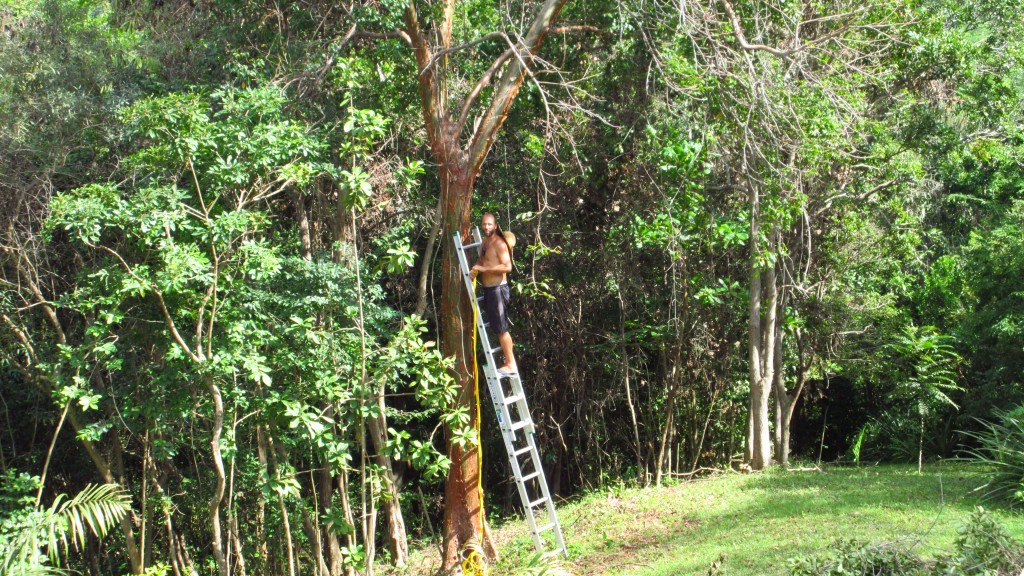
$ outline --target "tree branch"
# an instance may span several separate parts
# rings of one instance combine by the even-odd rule
[[[611,35],[608,31],[589,25],[567,25],[565,26],[553,27],[548,30],[548,34],[566,34],[580,32],[584,32],[596,34],[603,37],[610,37]]]
[[[409,39],[410,45],[413,49],[418,66],[421,71],[417,76],[419,91],[428,141],[432,143],[440,143],[442,139],[441,128],[440,109],[437,101],[433,71],[426,70],[432,59],[431,51],[419,27],[418,17],[412,0],[410,0],[402,15],[406,26],[405,33]]]
[[[103,250],[114,256],[121,264],[127,273],[139,282],[149,286],[152,291],[156,295],[164,315],[168,327],[177,343],[192,360],[198,363],[203,362],[202,358],[192,351],[182,337],[177,329],[176,325],[171,316],[167,307],[161,291],[153,286],[150,282],[144,280],[136,274],[122,257],[114,250],[102,245],[91,245],[91,247]]]
[[[478,128],[471,139],[468,151],[469,173],[476,173],[490,149],[497,133],[503,123],[536,53],[544,39],[551,24],[558,15],[566,0],[546,0],[532,23],[522,44],[522,53],[515,49],[517,59],[511,62],[497,85],[489,107],[482,117]]]
[[[747,41],[743,31],[742,25],[729,0],[721,0],[723,7],[728,15],[733,28],[733,33],[741,48],[747,51],[762,51],[770,53],[779,57],[786,58],[799,50],[796,48],[784,50],[761,44],[752,44]]]
[[[402,30],[396,30],[385,32],[373,32],[361,30],[357,30],[352,33],[351,36],[346,36],[346,42],[349,38],[372,39],[399,39],[411,47],[414,47],[413,40],[408,33]]]
[[[503,32],[491,32],[481,37],[469,42],[452,47],[446,48],[434,54],[429,63],[420,72],[420,74],[427,74],[435,65],[439,61],[448,54],[456,51],[472,47],[491,39],[498,38],[507,38]]]
[[[481,92],[491,81],[494,75],[500,68],[514,53],[514,49],[510,48],[496,59],[492,65],[478,81],[464,103],[462,108],[455,132],[457,134],[461,134],[472,106]]]

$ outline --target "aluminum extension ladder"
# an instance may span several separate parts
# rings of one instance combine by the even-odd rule
[[[534,435],[534,427],[519,374],[507,375],[498,372],[494,354],[502,348],[490,346],[486,329],[488,325],[480,313],[480,303],[484,296],[476,297],[473,281],[470,275],[471,265],[466,252],[476,248],[475,254],[479,255],[482,242],[479,229],[473,228],[473,242],[464,245],[459,231],[454,233],[454,240],[463,278],[474,308],[479,342],[485,358],[483,369],[490,394],[520,497],[524,507],[526,519],[538,552],[552,554],[560,552],[567,557],[567,551],[561,526],[558,520],[554,503],[550,495]],[[542,534],[549,530],[553,532],[557,548],[549,551]]]

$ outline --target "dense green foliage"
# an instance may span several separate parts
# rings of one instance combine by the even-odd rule
[[[131,500],[132,518],[56,560],[92,573],[345,573],[402,558],[406,536],[436,538],[450,445],[483,447],[486,506],[503,514],[517,505],[492,414],[475,431],[452,365],[439,351],[441,272],[437,167],[425,135],[415,56],[402,37],[404,3],[366,1],[342,6],[329,2],[11,0],[0,8],[0,428],[0,473],[42,485],[40,502],[4,502],[3,538],[92,484],[119,484]],[[1020,414],[1024,385],[1024,22],[1012,1],[904,0],[884,3],[748,1],[670,2],[566,2],[476,180],[472,219],[491,211],[516,234],[512,331],[552,491],[564,496],[629,480],[642,485],[757,460],[756,438],[774,459],[928,461],[968,453],[998,465],[989,489],[1019,502],[1022,476]],[[477,81],[500,59],[539,5],[525,2],[495,5],[470,0],[452,5],[451,46],[438,85],[459,108],[477,86],[483,100],[466,108],[468,133],[494,89]],[[444,3],[414,1],[424,27],[445,20]],[[48,551],[32,545],[32,563]]]

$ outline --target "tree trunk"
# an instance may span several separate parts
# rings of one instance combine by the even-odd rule
[[[396,478],[391,460],[384,452],[386,441],[387,426],[383,390],[379,390],[377,397],[378,413],[376,417],[367,418],[367,422],[374,451],[374,462],[383,472],[383,488],[387,493],[382,502],[383,512],[387,523],[388,531],[386,538],[386,544],[391,556],[393,564],[398,567],[405,566],[408,555],[408,544],[406,530],[400,504],[400,496]]]
[[[442,206],[441,202],[443,199],[439,197],[438,205],[433,216],[431,229],[428,236],[417,284],[417,302],[414,313],[418,316],[423,317],[426,309],[427,303],[428,280],[434,253],[434,246],[440,231],[441,221]]]
[[[223,400],[219,388],[213,380],[211,376],[207,376],[207,385],[213,399],[214,411],[210,442],[216,480],[214,491],[209,503],[209,519],[211,530],[211,543],[219,574],[223,576],[229,576],[221,531],[220,507],[224,496],[225,488],[225,473],[220,443],[224,420]]]
[[[122,469],[119,480],[112,473],[110,465],[100,452],[92,441],[80,437],[77,433],[81,431],[84,426],[77,410],[73,406],[68,412],[68,418],[83,446],[96,467],[101,477],[107,484],[118,484],[125,486]],[[141,574],[142,558],[135,536],[134,527],[129,514],[126,514],[119,522],[125,541],[125,547],[129,565],[130,574]],[[114,445],[115,454],[120,451],[120,440],[116,434],[111,434]],[[45,386],[40,386],[48,393]]]
[[[919,441],[918,474],[922,473],[923,469],[923,441],[925,425],[925,416],[923,411],[920,411],[919,416]]]
[[[647,474],[643,464],[642,449],[637,418],[630,385],[630,364],[625,341],[625,317],[624,300],[619,289],[618,294],[620,306],[619,336],[620,340],[620,357],[627,403],[630,413],[634,441],[636,453],[637,478],[641,485],[647,486]]]
[[[749,296],[749,362],[750,408],[748,451],[751,467],[755,470],[762,469],[771,464],[771,438],[769,414],[769,393],[772,382],[776,312],[777,289],[774,266],[765,267],[761,265],[761,252],[758,246],[760,233],[759,195],[756,186],[751,186],[749,192],[751,207],[750,287]],[[768,290],[767,315],[762,324],[761,311],[763,287]],[[764,274],[767,286],[762,286],[762,274]]]
[[[788,465],[790,450],[791,424],[796,404],[803,390],[809,368],[805,353],[804,341],[798,329],[795,336],[798,352],[797,380],[794,390],[789,393],[785,381],[785,376],[782,366],[782,346],[784,334],[780,327],[785,323],[782,318],[785,308],[785,298],[780,298],[779,311],[779,318],[776,322],[777,335],[775,344],[776,350],[774,357],[775,367],[773,380],[777,407],[776,455],[782,465]]]
[[[417,83],[427,140],[438,169],[441,192],[441,239],[443,246],[441,328],[442,353],[455,359],[453,373],[460,390],[458,402],[471,413],[471,425],[478,426],[476,377],[471,368],[475,353],[472,336],[474,328],[469,298],[461,281],[457,258],[451,240],[454,231],[468,232],[473,184],[490,149],[506,118],[537,51],[566,0],[545,0],[537,10],[527,32],[518,43],[496,59],[464,100],[461,112],[448,111],[447,85],[444,80],[448,63],[446,53],[436,60],[428,37],[438,38],[441,49],[450,49],[454,0],[447,0],[433,35],[422,30],[414,4],[410,2],[403,11],[404,34],[413,51],[417,65]],[[458,563],[461,550],[472,541],[478,541],[486,556],[496,560],[497,553],[489,537],[483,512],[478,452],[476,447],[462,448],[452,442],[449,430],[448,455],[452,463],[447,481],[444,525],[443,570],[450,570]],[[500,72],[500,77],[494,85],[489,102],[473,126],[472,135],[464,149],[460,141],[476,99]]]
[[[331,576],[342,576],[342,560],[339,541],[337,535],[327,527],[322,527],[322,538],[325,543],[328,571]],[[318,475],[317,483],[319,487],[317,492],[320,502],[320,509],[325,511],[331,508],[333,504],[334,478],[329,462],[325,459],[321,463]]]
[[[472,361],[475,355],[473,336],[474,329],[471,304],[462,281],[457,256],[451,239],[455,231],[460,231],[464,237],[468,233],[473,176],[441,166],[441,187],[444,210],[442,233],[443,244],[441,333],[443,355],[455,357],[454,374],[461,391],[458,398],[458,403],[469,411],[472,426],[478,427],[476,376],[473,372]],[[485,536],[485,518],[482,512],[482,492],[480,488],[479,452],[476,446],[463,447],[448,441],[448,456],[452,462],[446,485],[445,498],[443,564],[446,570],[458,563],[461,551],[470,541],[479,543],[492,560],[497,559],[497,552],[493,545]]]
[[[317,524],[313,516],[310,511],[304,507],[302,511],[302,530],[306,537],[311,549],[309,554],[313,557],[312,561],[316,563],[316,576],[327,576],[329,573],[329,567],[324,557],[323,544]]]
[[[669,374],[669,380],[665,410],[666,412],[666,418],[664,428],[660,439],[658,457],[656,462],[655,479],[655,485],[660,487],[662,479],[666,458],[666,451],[668,448],[675,417],[675,405],[676,397],[678,393],[679,385],[677,376],[678,366],[674,365]]]

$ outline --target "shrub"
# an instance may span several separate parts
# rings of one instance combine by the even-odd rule
[[[995,411],[996,420],[992,422],[980,421],[982,429],[976,432],[967,431],[962,433],[975,442],[977,447],[965,451],[966,458],[988,465],[992,471],[988,482],[980,488],[986,490],[986,498],[1003,500],[1015,505],[1024,504],[1024,406],[1019,406],[1011,411]]]
[[[870,544],[853,540],[839,540],[833,543],[824,554],[789,559],[787,562],[792,576],[989,576],[1016,575],[1024,573],[1024,545],[1013,539],[1007,530],[996,521],[988,511],[979,507],[970,516],[965,524],[959,528],[952,553],[940,556],[937,561],[929,563],[912,552],[913,546],[903,543]]]
[[[1019,574],[1024,563],[1024,552],[1020,543],[1014,540],[1006,529],[1002,526],[983,507],[978,507],[971,515],[967,524],[960,528],[954,544],[955,550],[954,555],[940,559],[934,572],[938,576],[986,576],[996,574]]]

